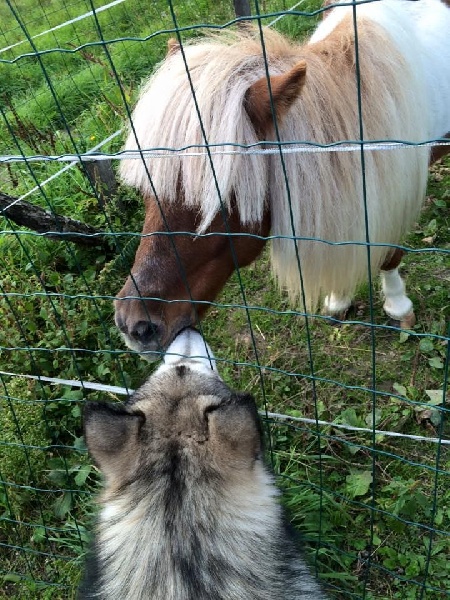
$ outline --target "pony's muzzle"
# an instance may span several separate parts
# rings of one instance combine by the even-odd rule
[[[126,343],[130,348],[138,352],[161,350],[161,346],[164,336],[164,327],[162,323],[156,320],[150,315],[148,310],[144,301],[140,299],[118,298],[115,302],[115,321],[116,325],[123,335]]]
[[[152,342],[155,337],[157,337],[159,328],[153,322],[140,320],[132,324],[131,329],[127,333],[130,337],[145,346],[146,346]]]

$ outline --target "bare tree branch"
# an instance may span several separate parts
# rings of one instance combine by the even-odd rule
[[[83,246],[96,246],[100,245],[107,246],[106,239],[103,232],[85,223],[54,213],[47,211],[40,207],[25,201],[17,199],[1,192],[0,193],[0,215],[8,218],[19,226],[23,226],[37,232],[46,234],[46,237],[62,241],[70,241]]]

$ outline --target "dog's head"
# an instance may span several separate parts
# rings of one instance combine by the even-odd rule
[[[210,484],[221,482],[226,487],[236,481],[247,480],[262,452],[261,430],[255,402],[250,395],[233,392],[221,379],[217,372],[212,354],[200,335],[191,329],[181,333],[169,349],[164,363],[125,404],[88,402],[85,409],[85,438],[90,453],[106,479],[106,494],[116,492],[134,483],[169,482],[175,492],[174,486],[184,486],[206,482]]]

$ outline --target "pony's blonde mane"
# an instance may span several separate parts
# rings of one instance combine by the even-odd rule
[[[312,237],[330,242],[353,241],[365,244],[366,234],[361,156],[359,152],[284,153],[287,183],[279,154],[212,154],[212,164],[207,156],[189,157],[177,152],[169,157],[146,159],[146,168],[141,160],[122,160],[121,175],[125,182],[140,189],[146,195],[157,194],[162,202],[184,201],[187,205],[199,208],[203,217],[201,230],[206,230],[223,203],[227,208],[234,197],[242,223],[259,223],[267,206],[271,209],[272,235]],[[257,31],[253,36],[241,34],[222,36],[186,46],[184,50],[197,103],[195,104],[181,53],[177,52],[167,57],[143,89],[132,119],[142,148],[178,148],[205,144],[256,144],[259,140],[245,108],[245,96],[249,86],[267,74]],[[271,30],[263,30],[270,75],[285,73],[303,58],[307,64],[306,82],[298,99],[278,125],[281,141],[310,141],[322,144],[360,139],[353,24],[348,11],[323,37],[316,35],[309,44],[297,45]],[[397,26],[396,37],[371,19],[368,9],[358,20],[358,30],[364,139],[369,140],[392,139],[415,141],[427,139],[426,99],[420,81],[419,51],[408,38],[408,29]],[[385,244],[397,243],[418,216],[426,184],[428,153],[427,149],[402,149],[394,151],[365,152],[365,182],[369,241]],[[308,308],[314,308],[322,295],[331,291],[340,296],[351,296],[358,284],[367,278],[367,252],[364,245],[333,246],[319,241],[299,241],[298,246]],[[272,264],[280,283],[295,297],[301,292],[295,243],[288,239],[275,239],[272,245]],[[385,246],[371,248],[371,266],[378,269],[388,252]],[[126,150],[138,149],[134,133],[129,133]],[[402,44],[413,53],[410,59],[401,48]],[[231,150],[233,146],[221,146],[210,150]],[[201,116],[206,141],[200,128],[198,112]]]
[[[195,95],[195,102],[181,52],[177,52],[167,57],[144,87],[133,115],[134,128],[137,133],[141,149],[158,148],[180,149],[189,146],[191,152],[200,152],[198,145],[222,144],[211,151],[238,150],[236,144],[250,145],[257,144],[259,140],[244,108],[244,97],[252,83],[264,76],[265,71],[260,42],[255,34],[251,38],[249,34],[228,32],[199,43],[184,46],[184,53]],[[257,222],[262,218],[267,190],[268,165],[266,157],[256,155],[214,154],[212,160],[214,171],[207,156],[188,157],[178,152],[168,157],[146,160],[148,171],[140,160],[121,160],[121,175],[125,182],[141,190],[144,195],[155,194],[148,177],[149,172],[157,195],[164,203],[178,200],[181,181],[185,203],[190,206],[199,206],[203,214],[202,230],[208,226],[221,206],[217,185],[224,205],[229,207],[231,193],[235,192],[243,224]],[[280,74],[296,62],[295,48],[284,38],[273,31],[266,31],[265,40],[270,57],[271,72]],[[128,151],[138,148],[134,134],[130,132],[125,147]],[[199,114],[207,138],[203,137]]]

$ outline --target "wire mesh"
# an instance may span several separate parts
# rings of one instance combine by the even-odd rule
[[[0,8],[1,155],[0,194],[4,216],[9,208],[27,201],[53,217],[53,237],[26,228],[5,215],[0,222],[0,311],[2,326],[0,341],[0,451],[1,587],[4,598],[74,597],[95,510],[92,496],[98,485],[98,473],[88,459],[82,438],[81,413],[85,400],[117,399],[139,385],[152,369],[136,353],[126,349],[113,322],[113,300],[131,268],[145,211],[137,194],[126,188],[109,189],[88,165],[120,161],[124,130],[142,81],[164,56],[167,39],[174,36],[181,43],[217,29],[240,27],[232,4],[207,0],[94,2],[90,0],[32,2],[7,0]],[[303,535],[317,573],[337,598],[441,598],[449,596],[450,512],[447,408],[449,356],[449,203],[450,163],[445,159],[430,169],[428,196],[420,221],[401,247],[411,250],[405,260],[408,287],[420,318],[413,330],[403,331],[390,324],[383,314],[376,280],[359,290],[356,304],[345,322],[292,307],[270,278],[268,253],[246,269],[237,269],[199,326],[214,350],[224,380],[255,395],[267,426],[271,460],[295,526]],[[251,19],[260,32],[264,52],[263,26],[270,26],[300,40],[310,33],[326,9],[316,0],[305,0],[291,8],[282,0],[254,0]],[[189,151],[206,153],[214,169],[214,152],[272,152],[280,155],[305,149],[304,141],[279,139],[279,145],[246,149],[227,143],[211,145],[203,133],[203,144]],[[334,140],[326,147],[309,142],[307,151],[360,151],[362,174],[365,160],[364,134],[361,117],[360,140]],[[62,215],[94,227],[87,246],[68,241],[61,223]],[[368,140],[383,148],[411,142],[407,140]],[[360,242],[369,254],[374,246],[368,236]],[[170,149],[144,148],[145,152],[170,154]],[[235,236],[227,225],[223,235],[232,241]],[[359,86],[355,85],[355,104],[361,103]],[[291,239],[302,237],[293,225]]]

